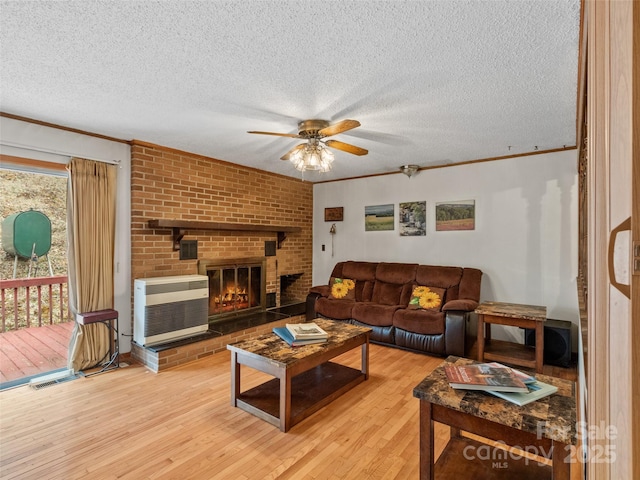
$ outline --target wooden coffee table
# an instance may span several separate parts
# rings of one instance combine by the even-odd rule
[[[273,332],[226,346],[231,352],[231,404],[248,412],[278,427],[284,432],[355,386],[368,378],[370,328],[355,326],[342,322],[320,319],[314,321],[330,335],[327,343],[290,347]],[[246,391],[241,392],[241,364],[271,375],[275,378]],[[328,361],[333,358],[361,346],[361,370]]]

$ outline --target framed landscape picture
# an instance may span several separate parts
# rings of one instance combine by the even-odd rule
[[[385,204],[387,205],[365,206],[365,231],[383,231],[394,230],[394,204]]]
[[[420,202],[407,202],[399,204],[399,230],[401,236],[426,236],[426,201]]]
[[[475,230],[475,200],[464,200],[462,201],[440,202],[436,204],[436,231],[450,231]]]

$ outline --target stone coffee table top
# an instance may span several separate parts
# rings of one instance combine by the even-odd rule
[[[536,378],[543,382],[557,386],[559,392],[523,406],[519,406],[485,392],[469,390],[455,389],[449,386],[443,367],[446,362],[461,365],[479,363],[473,360],[450,356],[414,389],[414,397],[458,411],[470,414],[503,425],[542,436],[566,444],[576,444],[576,402],[574,382],[544,375],[537,374]]]
[[[229,344],[227,348],[240,350],[266,358],[281,365],[289,365],[303,358],[315,355],[319,355],[359,335],[367,334],[372,329],[365,327],[356,326],[344,322],[321,319],[315,319],[314,322],[328,333],[328,339],[327,343],[312,344],[295,347],[290,346],[274,333],[264,334],[251,339]]]

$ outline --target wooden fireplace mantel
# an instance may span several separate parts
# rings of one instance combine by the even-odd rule
[[[232,231],[243,232],[276,232],[278,237],[277,244],[278,250],[286,237],[286,233],[296,233],[302,231],[301,227],[291,226],[281,226],[267,225],[226,223],[182,220],[156,219],[148,220],[148,226],[153,229],[166,228],[171,228],[173,231],[173,250],[180,250],[180,242],[184,235],[186,230]]]

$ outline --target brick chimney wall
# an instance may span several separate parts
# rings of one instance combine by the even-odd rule
[[[303,301],[311,285],[312,263],[312,234],[313,184],[297,179],[244,167],[211,158],[134,140],[131,153],[131,219],[132,277],[138,278],[192,274],[197,273],[197,260],[180,260],[178,251],[173,250],[173,235],[171,229],[150,229],[147,221],[154,219],[180,220],[265,225],[293,226],[302,227],[301,233],[289,233],[274,257],[267,257],[266,293],[276,293],[277,305],[280,305],[280,275],[304,273],[296,285],[295,295]],[[265,253],[265,241],[277,241],[277,232],[220,232],[200,230],[187,230],[183,240],[198,240],[198,259],[215,258],[262,257]]]

